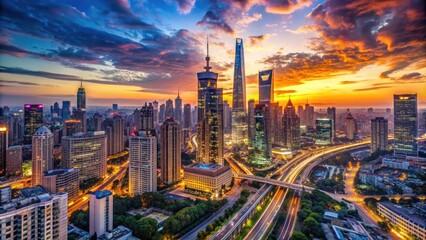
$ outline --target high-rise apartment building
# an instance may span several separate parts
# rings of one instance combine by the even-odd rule
[[[394,153],[396,157],[417,156],[418,154],[417,135],[418,137],[417,114],[417,94],[403,94],[399,95],[394,95]]]
[[[74,134],[73,136],[67,136],[62,138],[62,163],[64,168],[76,168],[80,169],[79,176],[80,180],[84,180],[95,177],[97,178],[101,178],[105,176],[107,172],[107,148],[106,150],[107,139],[104,131],[99,131],[95,132],[89,132],[85,134],[81,133]]]
[[[186,129],[191,129],[192,127],[192,123],[191,108],[191,104],[185,104],[184,107],[184,121],[183,128]]]
[[[284,110],[284,114],[282,119],[283,125],[283,138],[284,146],[292,150],[297,149],[300,147],[300,118],[296,115],[296,111],[290,99],[289,99],[287,104]]]
[[[331,119],[325,118],[320,118],[315,120],[316,130],[316,139],[315,144],[318,145],[329,145],[333,144],[333,135],[332,137],[333,129],[333,123]]]
[[[280,104],[278,102],[269,104],[270,112],[270,121],[271,129],[273,129],[273,131],[271,131],[271,140],[272,144],[278,146],[282,146],[283,144],[283,127],[282,120],[283,114],[282,107],[278,105]]]
[[[42,185],[49,193],[54,194],[60,192],[64,192],[68,193],[68,199],[70,202],[76,199],[79,193],[79,169],[72,168],[70,169],[55,169],[46,171],[43,176],[42,181]]]
[[[133,130],[139,131],[142,127],[141,112],[139,109],[135,109],[133,113]]]
[[[86,109],[86,96],[85,89],[82,85],[82,81],[81,80],[81,84],[79,88],[78,87],[77,96],[77,109],[84,110]]]
[[[129,140],[129,195],[134,196],[140,195],[145,192],[153,192],[157,191],[157,175],[156,171],[157,167],[157,138],[154,136],[152,136],[147,132],[140,131],[136,136],[132,136]]]
[[[274,102],[274,84],[273,71],[272,69],[270,70],[259,71],[259,104],[269,104],[273,102]]]
[[[207,45],[207,51],[205,72],[197,72],[198,84],[198,104],[197,139],[198,143],[197,160],[198,162],[223,164],[224,133],[223,130],[223,91],[221,88],[217,88],[218,73],[212,72],[210,70],[211,68],[209,64],[210,58],[208,52],[208,42]]]
[[[63,101],[62,106],[62,120],[67,120],[71,118],[71,102],[69,101]]]
[[[22,161],[23,157],[22,146],[18,145],[14,146],[11,146],[7,149],[6,154],[6,175],[9,176],[21,176],[22,174]]]
[[[53,135],[49,129],[45,126],[41,126],[34,134],[32,140],[32,186],[41,185],[42,183],[42,177],[44,172],[53,169],[53,151],[54,143],[53,145],[54,138],[53,140]]]
[[[178,95],[176,99],[175,100],[174,117],[174,119],[177,123],[182,124],[183,124],[182,113],[182,99],[180,97],[179,92],[178,90]]]
[[[30,188],[22,189],[21,192],[20,197],[12,199],[5,203],[0,204],[0,231],[2,239],[67,239],[68,221],[67,217],[68,211],[68,200],[67,193],[63,192],[55,194],[50,194],[40,186]]]
[[[90,128],[89,126],[90,131],[101,131],[102,129],[103,116],[98,113],[96,113],[91,117],[90,122]]]
[[[169,98],[166,102],[165,109],[165,119],[169,118],[173,118],[174,116],[174,112],[173,101],[170,99]]]
[[[107,148],[108,156],[116,154],[120,152],[124,151],[124,121],[120,115],[115,115],[111,118],[107,118],[103,123],[104,123],[104,127],[107,137]]]
[[[43,125],[43,105],[41,104],[25,104],[24,107],[24,143],[27,144],[31,144],[32,137],[35,132]]]
[[[97,191],[90,193],[89,208],[89,230],[90,236],[96,235],[99,236],[103,235],[104,233],[113,229],[113,194],[107,190]]]
[[[160,146],[161,148],[161,179],[164,183],[169,184],[179,181],[181,177],[180,175],[181,169],[181,133],[179,124],[169,117],[161,126],[161,136],[160,138],[161,142]]]
[[[5,175],[6,173],[7,164],[6,163],[6,159],[7,155],[6,152],[8,148],[8,134],[7,127],[5,126],[0,126],[0,176]]]
[[[246,110],[246,88],[245,73],[244,54],[243,41],[240,37],[236,39],[235,56],[234,68],[233,91],[232,114],[232,141],[234,145],[244,143],[243,140],[247,138],[247,133]]]
[[[153,105],[154,113],[154,126],[158,125],[159,123],[159,103],[156,101],[155,101],[151,104]]]
[[[254,148],[249,151],[249,160],[253,163],[259,165],[267,165],[271,163],[272,159],[272,149],[271,134],[270,115],[271,117],[269,105],[265,104],[257,104],[254,111],[255,115],[255,132],[253,144],[249,144]]]
[[[371,119],[371,149],[370,147],[372,153],[376,152],[377,150],[384,151],[388,150],[388,120],[382,117],[376,117],[375,119]]]

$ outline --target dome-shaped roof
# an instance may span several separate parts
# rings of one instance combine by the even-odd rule
[[[34,135],[42,135],[51,134],[51,132],[47,127],[43,125],[44,126],[42,126],[36,131]]]

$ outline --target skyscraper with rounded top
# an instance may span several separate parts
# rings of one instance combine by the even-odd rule
[[[32,140],[32,186],[41,185],[42,183],[43,172],[53,169],[53,152],[54,140],[52,132],[45,126],[41,126],[34,134]]]

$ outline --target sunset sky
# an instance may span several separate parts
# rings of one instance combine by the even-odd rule
[[[300,0],[106,0],[91,1],[2,0],[0,8],[0,104],[13,106],[34,103],[52,104],[56,101],[69,100],[74,104],[76,92],[82,77],[88,98],[88,105],[96,106],[116,104],[137,106],[147,101],[157,100],[161,103],[169,98],[175,99],[178,89],[184,102],[195,103],[197,85],[196,72],[204,70],[207,34],[210,42],[210,53],[213,70],[219,73],[219,86],[224,88],[225,99],[231,101],[235,38],[242,38],[244,42],[248,99],[257,98],[257,72],[272,67],[275,72],[275,99],[284,105],[290,93],[294,105],[303,104],[307,101],[319,108],[330,106],[343,107],[392,107],[392,93],[418,93],[419,107],[426,107],[426,19],[424,0],[415,1],[333,0],[326,1]]]

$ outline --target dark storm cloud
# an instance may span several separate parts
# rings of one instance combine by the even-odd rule
[[[46,1],[12,1],[1,1],[2,14],[0,18],[0,25],[5,34],[11,37],[17,34],[27,35],[56,43],[58,48],[42,50],[38,52],[31,52],[15,46],[11,43],[2,42],[1,53],[17,56],[30,56],[61,63],[65,66],[87,71],[93,71],[94,69],[84,64],[94,64],[112,66],[118,69],[128,70],[136,72],[148,72],[154,74],[166,73],[170,75],[169,81],[177,81],[196,69],[201,69],[202,55],[195,46],[201,45],[194,33],[183,29],[172,31],[169,35],[152,25],[144,25],[130,9],[126,1],[104,1],[102,7],[102,14],[98,16],[89,16],[72,6]],[[114,30],[132,31],[131,22],[134,27],[138,26],[137,35],[139,40],[127,38],[120,34],[112,33],[106,30],[113,25],[108,21],[106,28],[101,27],[95,28],[81,23],[85,20],[91,18],[102,19],[103,15],[109,15],[104,19],[114,20],[114,24],[121,25]],[[115,21],[110,15],[117,16],[121,21]],[[191,79],[185,78],[187,84]]]

